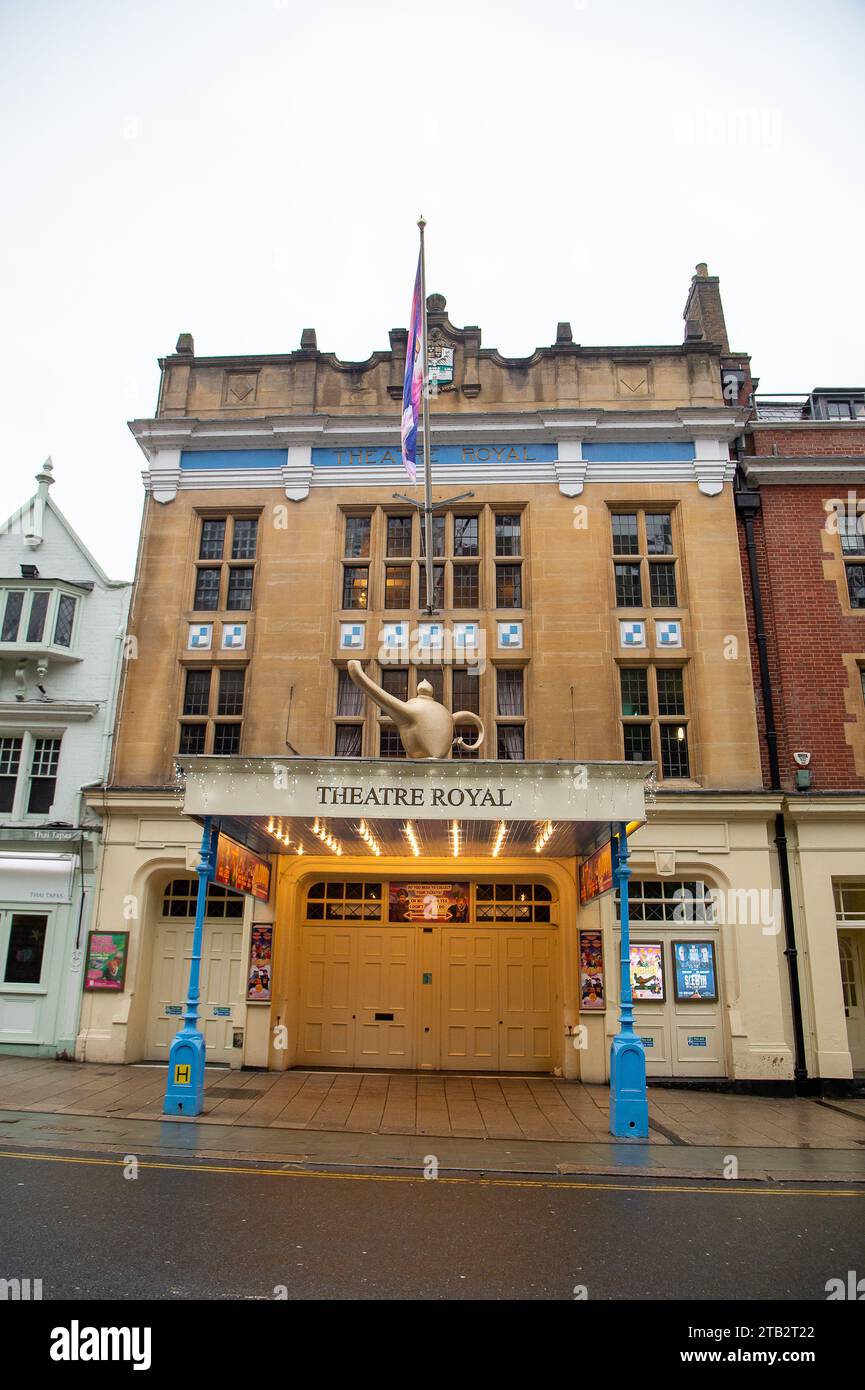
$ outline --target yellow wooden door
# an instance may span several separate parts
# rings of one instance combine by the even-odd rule
[[[300,1013],[297,1063],[305,1065],[350,1067],[354,1066],[357,939],[355,928],[329,927],[303,928],[300,991]]]
[[[414,1065],[415,1000],[415,930],[413,926],[340,927],[303,927],[300,1009],[297,1063],[303,1065],[355,1068],[408,1068]]]
[[[205,1037],[207,1061],[229,1063],[235,1055],[232,1049],[235,1007],[242,996],[242,931],[239,925],[204,925],[200,986],[200,1027]],[[158,924],[154,946],[145,1048],[146,1059],[166,1061],[174,1036],[182,1025],[190,975],[193,929],[190,924]]]
[[[556,1031],[554,1024],[557,996],[556,985],[558,944],[555,932],[541,929],[504,930],[498,931],[500,1048],[499,1069],[503,1071],[550,1072],[555,1065]]]
[[[354,1065],[373,1068],[412,1067],[414,1060],[414,974],[416,928],[410,927],[358,928],[359,942],[356,1045]]]
[[[499,980],[497,931],[466,927],[441,929],[440,1065],[443,1070],[497,1070],[499,1061]]]

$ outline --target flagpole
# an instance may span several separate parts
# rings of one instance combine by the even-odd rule
[[[424,235],[426,222],[422,215],[418,221],[420,236],[423,384],[422,396],[423,408],[424,472],[425,501],[424,509],[424,529],[426,560],[426,586],[427,602],[426,611],[432,615],[435,611],[433,551],[431,456],[429,403],[429,375],[425,249]]]

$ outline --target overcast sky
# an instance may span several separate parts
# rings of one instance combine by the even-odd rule
[[[407,324],[419,211],[428,218],[428,289],[445,293],[452,322],[481,324],[484,345],[522,356],[554,339],[557,320],[568,319],[582,344],[670,343],[682,340],[682,308],[696,261],[719,275],[732,347],[750,352],[763,391],[863,384],[863,0],[534,0],[339,0],[318,4],[304,0],[3,0],[0,4],[3,283],[0,389],[0,513],[4,518],[31,493],[41,460],[52,454],[57,480],[53,495],[112,578],[132,576],[140,514],[142,457],[124,422],[155,410],[159,355],[172,351],[179,331],[193,332],[198,354],[285,352],[298,346],[302,327],[316,327],[319,347],[351,360],[388,346],[388,328]]]

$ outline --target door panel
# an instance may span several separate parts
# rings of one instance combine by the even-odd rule
[[[640,923],[642,930],[630,938],[635,945],[642,940],[662,941],[666,998],[661,1002],[634,1001],[634,1024],[645,1045],[647,1076],[721,1077],[726,1074],[726,1067],[721,1006],[719,1002],[676,1002],[674,995],[674,967],[671,951],[672,933],[668,930],[649,936],[645,934],[645,924]],[[714,941],[716,969],[719,988],[722,977],[718,932],[708,929],[704,938]],[[618,958],[618,938],[615,952]]]
[[[442,928],[441,1069],[448,1070],[552,1071],[554,1065],[556,985],[558,944],[555,930],[539,928],[511,929],[503,927],[493,931]]]
[[[242,995],[242,931],[239,925],[204,925],[202,947],[199,1026],[205,1038],[208,1061],[228,1063],[233,1059],[233,1005]],[[182,1023],[182,1016],[175,1011],[186,1003],[192,954],[193,926],[164,923],[157,926],[152,967],[145,1054],[148,1060],[166,1060],[172,1042]],[[228,1009],[228,1015],[217,1012]]]
[[[440,1067],[445,1070],[496,1070],[498,1066],[498,978],[496,964],[496,933],[479,929],[456,929],[442,928],[441,932],[442,996],[440,1003]]]
[[[297,1061],[299,1065],[354,1067],[412,1067],[414,1058],[414,987],[415,928],[303,928],[300,1009]]]
[[[555,933],[538,929],[513,931],[505,929],[499,934],[501,1009],[501,1070],[549,1071],[553,1069],[555,982],[555,970],[558,945]]]
[[[389,927],[303,928],[297,1065],[411,1069],[423,1057],[442,1070],[551,1072],[558,1033],[554,1020],[557,997],[558,940],[555,929],[446,927],[430,928],[414,924]],[[422,1020],[418,1006],[422,985],[421,969],[431,974],[426,990],[439,986],[440,994],[435,1007]],[[433,931],[437,932],[439,951],[428,945]],[[422,960],[419,953],[423,942],[429,948]],[[428,1051],[421,1051],[421,1041],[428,1041]]]

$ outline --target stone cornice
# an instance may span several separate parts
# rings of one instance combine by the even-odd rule
[[[865,455],[834,455],[791,454],[787,455],[745,456],[741,459],[741,466],[747,480],[763,485],[846,483],[865,477]]]
[[[596,440],[617,436],[636,441],[675,440],[701,438],[732,440],[744,428],[747,410],[714,405],[663,409],[547,408],[541,406],[531,411],[504,411],[475,414],[453,412],[437,414],[433,409],[431,423],[434,440],[445,443],[449,437],[466,441],[517,438],[523,441],[571,439]],[[300,445],[324,447],[346,441],[358,446],[399,445],[399,420],[390,414],[376,416],[304,414],[238,419],[182,417],[132,420],[128,426],[149,461],[156,451],[231,448],[263,449]]]

